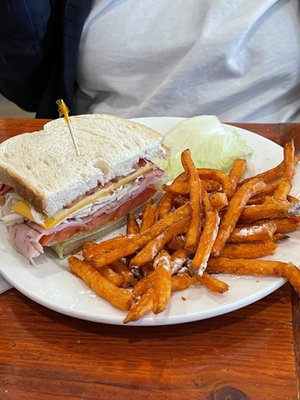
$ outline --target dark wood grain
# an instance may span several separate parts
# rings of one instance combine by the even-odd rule
[[[279,124],[279,128],[280,144],[283,145],[293,138],[295,146],[295,147],[299,152],[300,150],[300,124],[292,123],[288,123],[290,124]]]
[[[74,398],[119,399],[128,398],[137,399],[205,399],[221,390],[231,387],[252,399],[296,399],[295,368],[292,341],[291,306],[290,290],[287,284],[283,289],[250,306],[224,316],[208,320],[168,327],[117,327],[82,321],[58,314],[34,303],[14,290],[1,294],[0,311],[1,332],[0,369],[1,388],[6,399],[36,399],[47,394],[46,398],[57,399],[63,396]]]
[[[270,140],[271,140],[279,144],[281,144],[280,133],[280,125],[278,124],[268,124],[248,123],[228,123],[230,124],[253,132],[263,136]]]
[[[5,119],[0,119],[0,142],[12,136],[26,132],[31,132],[36,130],[40,130],[48,120],[42,119],[22,119],[9,118]]]
[[[300,313],[298,300],[287,283],[280,289],[263,299],[247,307],[225,315],[207,320],[173,326],[151,327],[112,326],[79,320],[54,312],[30,300],[13,288],[0,296],[0,399],[8,400],[92,399],[109,400],[113,399],[156,400],[164,399],[173,400],[197,399],[218,400],[266,399],[289,400],[297,399],[297,370],[294,350],[299,351],[299,335]],[[13,120],[0,120],[0,141],[19,133],[39,129],[45,122],[40,120]],[[280,143],[288,137],[281,125],[236,124]]]

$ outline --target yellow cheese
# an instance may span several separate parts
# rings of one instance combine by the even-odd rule
[[[58,212],[53,217],[49,217],[44,214],[39,213],[30,206],[27,202],[23,201],[19,201],[14,204],[12,208],[14,212],[18,213],[25,218],[36,223],[46,230],[53,228],[69,216],[86,206],[110,193],[118,188],[135,180],[142,175],[153,168],[151,165],[147,164],[136,171],[129,176],[121,179],[117,182],[113,183],[107,187],[103,188],[88,196],[86,196],[69,208],[65,208]]]

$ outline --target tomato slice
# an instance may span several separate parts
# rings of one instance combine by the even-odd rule
[[[132,210],[138,206],[142,204],[151,198],[156,193],[156,189],[152,187],[148,187],[142,192],[137,196],[129,200],[122,204],[115,210],[109,214],[102,214],[98,216],[91,221],[87,223],[80,226],[68,227],[59,231],[43,236],[40,240],[40,244],[43,246],[50,246],[68,239],[84,231],[89,231],[97,228],[102,225],[103,225],[112,220],[118,219],[128,214]]]
[[[82,228],[79,226],[75,226],[73,227],[68,227],[60,231],[51,233],[51,234],[43,236],[39,241],[42,246],[46,246],[52,243],[60,242],[66,240],[76,234]]]

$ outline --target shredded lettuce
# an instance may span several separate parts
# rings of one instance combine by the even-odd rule
[[[170,175],[174,178],[183,170],[181,162],[181,153],[186,149],[190,149],[194,163],[198,167],[202,167],[220,169],[226,171],[230,169],[235,159],[240,158],[244,159],[250,157],[253,151],[234,129],[223,125],[217,117],[212,115],[206,115],[202,116],[196,116],[182,121],[176,124],[166,135],[163,143],[170,148],[170,155],[168,161],[163,162],[160,166],[168,171]]]

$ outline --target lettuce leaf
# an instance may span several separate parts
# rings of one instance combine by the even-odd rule
[[[160,167],[166,169],[173,178],[183,171],[181,163],[181,154],[183,150],[190,149],[194,162],[197,167],[202,167],[220,169],[225,171],[229,171],[235,159],[240,158],[244,159],[250,157],[253,151],[234,129],[223,125],[217,117],[212,115],[206,115],[202,116],[196,116],[182,121],[176,124],[166,135],[164,139],[164,144],[170,148],[170,155],[168,160],[161,163]]]

